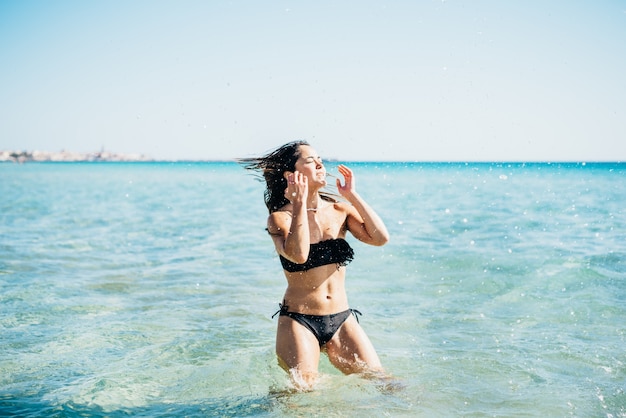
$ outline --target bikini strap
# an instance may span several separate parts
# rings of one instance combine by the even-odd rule
[[[272,319],[274,319],[275,316],[281,313],[289,311],[288,310],[288,306],[283,304],[284,303],[279,303],[279,310],[274,313],[271,318]]]
[[[357,321],[357,323],[360,323],[357,314],[359,315],[363,315],[359,310],[355,309],[349,309],[350,311],[353,315]]]

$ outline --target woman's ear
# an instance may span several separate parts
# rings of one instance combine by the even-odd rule
[[[293,174],[293,172],[289,171],[285,171],[283,174],[284,179],[287,180],[288,180],[289,175]]]

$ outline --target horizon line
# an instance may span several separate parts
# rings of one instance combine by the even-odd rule
[[[368,160],[360,159],[356,160],[342,159],[326,159],[323,164],[333,163],[368,164],[512,164],[516,165],[531,164],[541,164],[545,165],[556,164],[576,164],[580,165],[593,164],[625,164],[626,160]],[[68,164],[69,163],[92,163],[96,164],[101,163],[105,164],[126,163],[148,164],[153,163],[228,163],[239,164],[238,158],[227,159],[149,159],[109,160],[105,159],[93,160],[95,159],[73,160],[26,160],[22,161],[12,160],[0,160],[0,163],[11,163],[15,164],[36,163]]]

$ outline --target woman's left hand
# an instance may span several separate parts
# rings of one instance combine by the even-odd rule
[[[362,199],[356,191],[355,180],[354,176],[351,170],[345,166],[339,164],[338,169],[339,173],[345,178],[343,186],[338,178],[336,182],[338,191],[342,197],[348,200],[351,206],[347,219],[348,230],[358,239],[363,242],[373,245],[384,245],[389,239],[389,234],[383,222],[373,209]]]
[[[355,179],[352,170],[342,164],[337,167],[339,172],[344,178],[344,184],[342,185],[339,177],[336,181],[336,184],[339,194],[345,197],[349,194],[355,193]]]

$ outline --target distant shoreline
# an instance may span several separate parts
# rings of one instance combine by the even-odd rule
[[[152,162],[156,160],[144,154],[127,154],[105,151],[82,153],[62,150],[58,152],[40,151],[6,151],[0,151],[0,162],[12,162],[16,163],[35,162]]]

